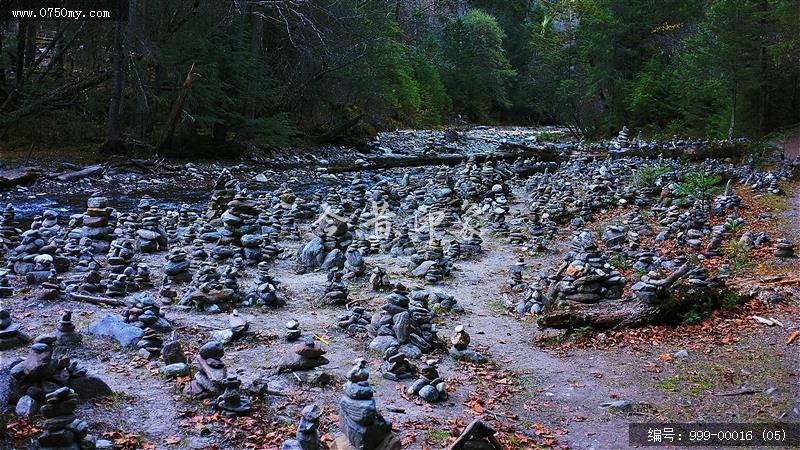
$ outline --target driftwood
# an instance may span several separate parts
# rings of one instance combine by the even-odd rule
[[[632,147],[618,153],[610,153],[615,157],[640,157],[650,159],[655,159],[663,157],[669,157],[679,159],[687,159],[693,161],[698,161],[711,158],[715,159],[744,156],[751,148],[751,144],[745,141],[735,141],[731,142],[725,141],[712,142],[699,144],[691,144],[674,147],[668,144],[640,147]]]
[[[126,303],[123,301],[110,298],[106,297],[102,297],[94,296],[86,294],[78,293],[69,293],[69,299],[76,301],[89,303],[101,306],[126,306]]]
[[[490,158],[496,160],[514,160],[518,158],[525,158],[536,157],[541,160],[548,161],[561,161],[561,154],[551,148],[543,147],[520,152],[503,152],[472,154],[455,154],[397,157],[384,157],[369,159],[365,163],[339,166],[330,166],[325,169],[326,173],[341,173],[365,170],[375,170],[408,167],[418,167],[440,165],[454,166],[462,163],[473,157],[478,163]]]
[[[544,328],[566,329],[584,326],[590,326],[594,328],[605,329],[629,326],[641,326],[661,322],[672,318],[679,305],[665,297],[649,303],[635,297],[628,297],[616,300],[608,300],[593,304],[587,304],[571,301],[567,301],[542,315],[538,320],[539,325]],[[662,280],[653,280],[648,283],[658,286],[659,290],[664,292],[673,284],[688,273],[693,268],[687,263]]]
[[[56,180],[64,182],[83,178],[99,174],[103,172],[103,165],[94,165],[82,169],[62,174],[55,176]]]
[[[330,143],[360,123],[364,116],[364,114],[360,114],[332,127],[331,129],[324,133],[310,138],[311,141],[318,144]]]
[[[448,450],[459,450],[463,449],[466,443],[471,440],[476,440],[485,439],[497,450],[503,449],[503,447],[495,437],[495,430],[490,427],[480,420],[476,419],[467,426],[464,431],[450,447],[448,447]]]
[[[40,177],[42,173],[42,169],[29,167],[27,168],[22,168],[12,169],[4,171],[0,171],[0,188],[10,188],[22,185],[27,185],[32,183]]]

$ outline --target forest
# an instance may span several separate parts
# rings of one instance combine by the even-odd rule
[[[800,448],[800,0],[0,0],[0,450],[473,450],[702,448]]]
[[[331,0],[327,1],[281,0],[260,1],[130,0],[128,21],[108,22],[71,21],[29,22],[8,20],[0,26],[0,137],[8,147],[47,146],[102,147],[106,152],[208,150],[219,157],[244,145],[281,146],[291,143],[362,142],[379,131],[419,127],[437,128],[454,124],[565,125],[578,137],[609,137],[625,126],[643,131],[646,136],[764,137],[797,123],[800,112],[800,17],[797,0],[667,0],[663,1],[563,0]]]

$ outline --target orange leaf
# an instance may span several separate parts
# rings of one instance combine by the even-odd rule
[[[167,445],[173,445],[177,444],[181,442],[181,438],[176,436],[172,436],[164,439],[164,443]]]
[[[788,345],[793,343],[800,335],[800,330],[796,330],[792,332],[786,341],[787,346]]]
[[[661,354],[659,357],[659,359],[662,363],[667,362],[672,360],[674,358],[670,355],[666,354]]]

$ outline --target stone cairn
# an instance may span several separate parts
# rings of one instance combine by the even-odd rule
[[[509,286],[513,289],[516,290],[525,289],[525,284],[523,278],[523,273],[525,269],[526,264],[523,257],[519,256],[516,262],[512,265],[511,270],[511,275],[508,282]]]
[[[170,378],[175,378],[181,376],[185,376],[189,374],[189,368],[186,356],[179,341],[172,334],[165,342],[161,350],[161,357],[165,365],[159,369],[159,373],[164,376]]]
[[[19,326],[12,323],[11,317],[9,311],[4,309],[0,309],[0,351],[7,350],[19,347],[28,343],[30,339],[27,335],[19,330]]]
[[[732,180],[728,180],[725,190],[723,194],[715,198],[714,207],[714,212],[720,213],[726,210],[740,208],[742,207],[742,198],[733,192],[732,185]]]
[[[308,405],[301,411],[301,418],[296,431],[295,439],[289,439],[282,444],[281,450],[319,450],[323,448],[320,439],[318,431],[319,427],[319,422],[322,412],[321,408],[317,405]]]
[[[353,334],[366,334],[368,331],[368,327],[371,322],[371,316],[362,306],[355,306],[350,310],[340,313],[337,317],[337,326]]]
[[[432,322],[433,314],[427,307],[427,298],[411,301],[408,296],[409,292],[402,283],[396,283],[391,293],[385,297],[385,303],[380,314],[373,315],[369,330],[370,335],[374,337],[370,345],[371,349],[384,352],[391,347],[396,346],[411,359],[417,359],[421,354],[432,350],[436,342],[436,328]]]
[[[53,350],[52,346],[56,341],[57,337],[45,335],[38,338],[35,343],[31,346],[25,359],[13,361],[10,365],[11,382],[9,396],[9,404],[15,404],[17,416],[32,416],[45,401],[47,392],[63,387],[72,388],[81,398],[88,399],[110,395],[112,391],[103,381],[96,377],[88,374],[85,369],[79,367],[67,357],[62,357],[57,360],[53,358]]]
[[[454,330],[454,334],[451,338],[451,346],[449,350],[450,356],[457,360],[481,364],[486,362],[486,358],[480,353],[469,347],[471,339],[469,335],[465,330],[463,325],[457,325]]]
[[[285,324],[285,340],[291,342],[296,340],[301,337],[302,333],[299,323],[297,320],[292,319]]]
[[[347,271],[346,278],[358,277],[364,274],[366,269],[365,261],[361,252],[357,247],[355,243],[352,242],[345,253],[345,261],[344,266]]]
[[[463,253],[464,253],[460,243],[458,239],[454,236],[452,236],[447,247],[445,255],[448,260],[453,261],[460,259]]]
[[[441,281],[445,275],[449,274],[449,261],[444,256],[442,245],[440,240],[436,239],[430,239],[426,250],[424,256],[416,255],[411,257],[411,264],[413,267],[411,274],[416,277],[424,277],[427,283],[437,283]]]
[[[310,370],[329,363],[329,361],[323,356],[327,351],[317,346],[313,340],[308,339],[293,345],[292,348],[292,353],[286,356],[280,360],[277,366],[277,370],[279,373],[283,372],[302,371]]]
[[[369,283],[373,290],[377,291],[390,286],[389,279],[385,269],[381,267],[375,267],[372,271],[370,276]]]
[[[429,359],[424,366],[420,368],[421,377],[409,386],[406,391],[408,395],[418,395],[429,403],[434,403],[448,399],[448,394],[444,380],[439,376],[437,362],[433,359]]]
[[[459,314],[464,312],[463,308],[452,295],[440,290],[416,289],[410,292],[409,297],[413,301],[428,305],[429,309],[435,314],[448,313],[455,313]]]
[[[105,293],[106,297],[125,297],[128,292],[128,287],[129,277],[125,273],[112,276],[110,281],[107,285]]]
[[[417,372],[417,368],[411,362],[405,354],[399,351],[399,347],[393,346],[387,349],[383,356],[384,360],[382,364],[383,378],[394,381],[396,381],[413,378]]]
[[[229,170],[224,168],[217,179],[212,190],[211,198],[208,204],[205,219],[210,220],[216,218],[222,214],[229,202],[233,200],[235,195],[240,189],[237,181],[232,176]]]
[[[342,265],[344,262],[343,253],[349,246],[353,240],[352,233],[348,230],[348,225],[341,216],[342,210],[332,207],[323,213],[321,220],[322,225],[318,236],[299,249],[298,258],[301,271],[305,271],[315,269],[319,267],[332,267],[330,260],[337,257],[337,255],[342,255]]]
[[[150,327],[162,332],[168,332],[172,330],[171,324],[167,321],[158,304],[154,299],[145,293],[141,293],[134,296],[134,303],[123,311],[123,317],[124,321],[142,329]]]
[[[90,271],[90,265],[93,263],[97,264],[97,260],[95,260],[95,252],[92,239],[85,237],[80,239],[80,247],[78,255],[78,260],[74,270],[78,273],[84,273]]]
[[[794,250],[794,246],[788,239],[782,238],[777,242],[776,247],[774,253],[775,256],[783,258],[791,258],[795,257]]]
[[[112,241],[106,258],[106,262],[109,267],[110,272],[114,274],[121,274],[132,262],[136,254],[134,243],[131,239],[120,238]]]
[[[104,253],[109,251],[111,242],[115,239],[114,228],[111,222],[113,209],[108,206],[108,198],[98,196],[87,199],[87,209],[82,220],[81,237],[89,238],[96,253]]]
[[[541,291],[542,290],[539,283],[541,280],[533,283],[527,284],[520,301],[515,307],[516,314],[523,315],[530,312],[536,314],[541,313],[544,307],[544,300]]]
[[[43,427],[45,431],[36,439],[40,449],[63,449],[94,448],[95,442],[91,439],[87,439],[88,433],[88,423],[76,418],[74,414],[77,404],[77,394],[68,387],[61,387],[47,394],[45,404],[41,407],[40,412],[45,419]]]
[[[136,246],[142,253],[151,253],[166,250],[168,246],[168,234],[162,222],[161,212],[158,207],[154,204],[154,200],[149,198],[145,198],[140,201],[138,206],[141,223],[136,232]]]
[[[412,255],[416,252],[416,248],[412,240],[409,235],[409,230],[407,226],[401,225],[397,231],[397,235],[392,242],[390,250],[390,254],[395,257],[404,255],[408,256]]]
[[[565,301],[573,301],[581,303],[595,303],[605,300],[620,298],[626,281],[616,269],[608,263],[606,257],[598,250],[591,233],[587,230],[579,233],[574,237],[571,245],[572,251],[567,254],[565,263],[556,278],[557,285],[548,292],[549,301],[556,300],[558,305]]]
[[[103,291],[103,278],[100,272],[99,264],[95,262],[90,262],[87,267],[87,270],[84,275],[78,286],[78,290],[81,292],[92,293],[97,293]]]
[[[14,293],[14,289],[11,283],[11,276],[8,271],[2,270],[4,271],[0,271],[0,298],[11,297]]]
[[[258,264],[258,270],[256,278],[253,283],[253,289],[245,293],[245,305],[253,306],[257,305],[275,308],[283,306],[287,303],[277,288],[278,282],[273,278],[269,272],[269,262],[263,261]]]
[[[182,283],[192,281],[192,272],[189,270],[190,262],[187,258],[187,253],[181,248],[173,248],[167,258],[168,262],[164,268],[164,272],[170,283]]]
[[[79,344],[82,340],[82,335],[78,332],[76,332],[76,328],[72,321],[72,311],[65,310],[59,322],[56,334],[57,341],[59,345],[65,346]]]
[[[248,261],[258,262],[261,257],[260,247],[261,243],[261,237],[258,233],[257,221],[259,212],[254,201],[249,196],[246,191],[239,191],[227,205],[227,209],[221,217],[223,227],[220,231],[220,239],[217,245],[227,245],[232,244],[238,248],[238,252]]]
[[[247,415],[251,412],[251,403],[249,397],[241,393],[241,382],[234,374],[226,377],[223,383],[224,391],[217,399],[215,403],[216,408],[220,410],[225,415],[231,417],[235,417]]]
[[[11,203],[8,203],[0,218],[0,260],[4,257],[6,253],[18,246],[20,242],[22,231],[17,226],[15,215],[15,211]]]
[[[364,359],[359,359],[346,376],[347,380],[344,387],[344,394],[339,402],[340,412],[340,428],[345,434],[334,443],[335,448],[348,448],[345,442],[339,442],[345,438],[352,447],[361,450],[371,450],[379,448],[394,448],[386,443],[392,439],[391,424],[378,412],[373,395],[373,390],[368,381],[369,373]]]
[[[57,273],[55,269],[50,269],[50,275],[47,280],[41,284],[42,291],[41,289],[40,299],[45,300],[63,300],[65,296],[66,287],[61,277]]]
[[[347,303],[349,292],[347,285],[342,281],[343,275],[342,271],[334,269],[329,271],[327,275],[328,283],[326,286],[325,291],[321,299],[321,303],[327,305],[343,305]]]
[[[148,327],[144,328],[142,336],[136,344],[136,347],[139,355],[146,359],[154,359],[160,357],[163,344],[163,340],[160,333],[152,328]]]
[[[194,359],[195,375],[194,380],[185,388],[184,392],[187,396],[196,397],[210,397],[219,396],[223,393],[225,388],[224,383],[227,377],[227,369],[222,360],[224,356],[224,349],[221,343],[214,341],[210,341],[201,347]]]

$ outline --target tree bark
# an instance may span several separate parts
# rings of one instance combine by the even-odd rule
[[[158,154],[164,154],[166,149],[171,145],[175,129],[179,121],[183,107],[189,95],[195,75],[194,68],[194,62],[189,70],[180,92],[173,104],[162,136],[156,150]]]
[[[125,73],[123,69],[123,61],[124,57],[123,48],[123,23],[117,20],[115,24],[113,50],[113,70],[112,94],[109,107],[108,116],[108,136],[103,148],[103,152],[108,155],[115,154],[121,154],[125,152],[124,144],[122,138],[120,118],[125,78]]]
[[[15,80],[16,88],[20,89],[24,81],[24,76],[23,76],[25,64],[25,45],[27,33],[27,22],[21,20],[18,25],[17,38],[16,58],[15,75]]]
[[[26,68],[32,67],[36,58],[36,39],[39,26],[38,22],[29,22],[26,28],[25,59],[25,63],[24,64]]]

